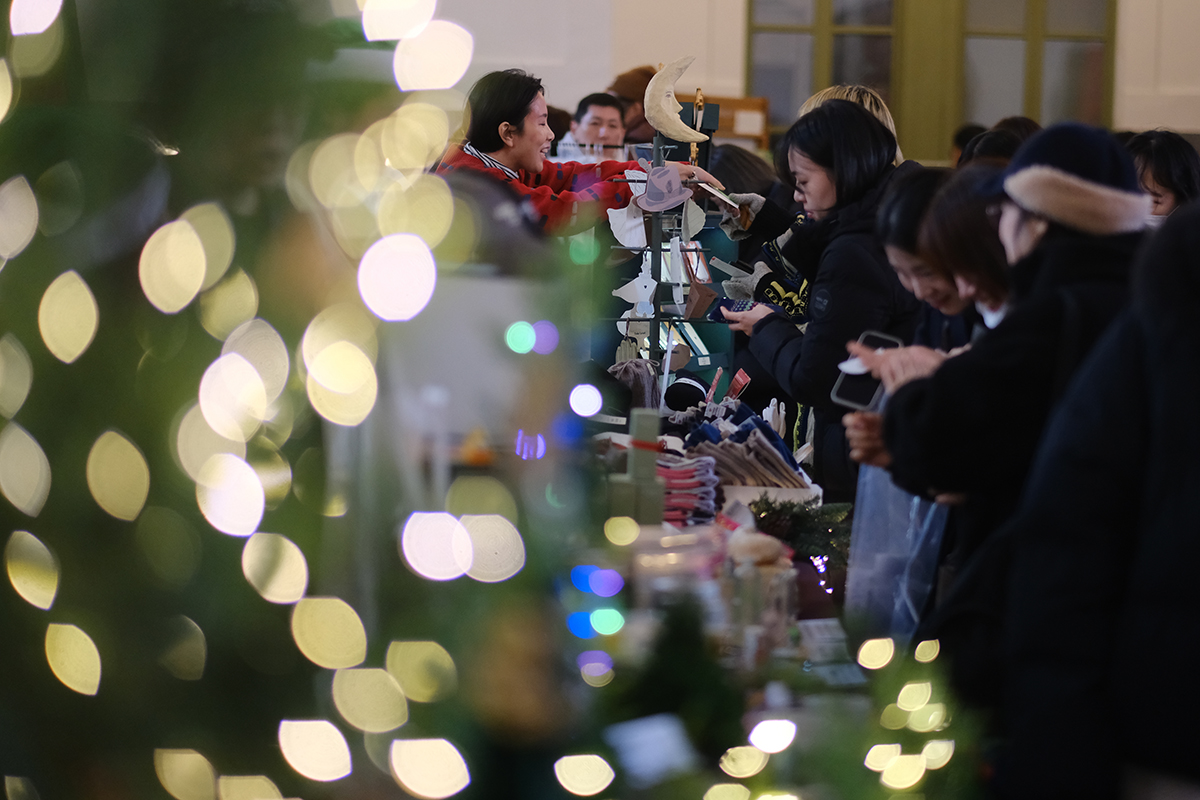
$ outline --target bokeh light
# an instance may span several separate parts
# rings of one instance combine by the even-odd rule
[[[442,109],[430,104],[409,100],[383,121],[380,137],[381,153],[392,168],[403,171],[423,170],[432,165],[446,149],[451,131],[449,119]]]
[[[280,396],[286,387],[290,369],[290,357],[287,347],[279,333],[266,320],[254,319],[241,325],[230,333],[222,348],[222,355],[237,354],[251,365],[261,380],[268,404],[272,403]]]
[[[614,680],[615,676],[615,671],[611,669],[600,671],[596,671],[599,665],[592,664],[589,669],[581,670],[581,678],[585,683],[594,688],[601,688],[606,686]]]
[[[764,720],[755,725],[749,736],[750,743],[767,754],[780,753],[791,745],[795,737],[796,731],[796,724],[789,720],[779,720]]]
[[[900,690],[896,703],[903,711],[913,711],[927,704],[931,698],[932,690],[932,683],[927,682],[908,682]]]
[[[14,95],[14,87],[12,74],[7,61],[5,58],[0,58],[0,121],[4,120],[12,106]],[[0,262],[7,256],[0,255]]]
[[[74,625],[53,623],[48,626],[45,639],[45,651],[49,665],[53,673],[67,688],[84,695],[95,695],[99,689],[101,678],[101,661],[99,653],[91,638],[81,629]]]
[[[328,720],[282,720],[278,730],[278,739],[284,758],[295,771],[305,777],[318,781],[327,782],[341,779],[352,772],[352,764],[349,746],[340,731]]]
[[[954,754],[955,744],[953,740],[929,740],[923,747],[922,753],[927,769],[939,769],[948,764]]]
[[[213,800],[216,794],[216,773],[211,763],[199,752],[189,749],[156,749],[154,753],[154,764],[156,773],[163,788],[172,796],[178,800]]]
[[[436,6],[436,0],[366,0],[362,13],[362,23],[365,36],[368,41],[397,40],[417,35],[432,19]]]
[[[880,716],[880,725],[889,730],[898,730],[902,729],[907,725],[909,718],[909,713],[901,709],[894,702],[885,707]]]
[[[11,38],[9,42],[9,55],[13,71],[19,78],[29,78],[44,75],[53,68],[61,55],[64,44],[64,28],[61,16],[57,16],[44,31]]]
[[[592,796],[606,789],[613,781],[615,773],[607,761],[598,755],[573,755],[560,758],[554,765],[555,776],[564,789],[577,796]]]
[[[405,523],[401,535],[401,551],[408,566],[418,575],[431,580],[445,581],[459,578],[471,568],[473,560],[471,537],[461,523],[450,514],[439,512],[413,512]]]
[[[859,665],[867,669],[875,670],[880,669],[890,663],[895,651],[894,642],[889,638],[868,639],[859,647],[857,658]]]
[[[372,361],[360,348],[348,341],[337,341],[322,349],[310,363],[306,387],[309,400],[314,409],[329,422],[346,426],[356,426],[366,419],[375,404],[378,388],[377,378]]]
[[[739,746],[728,749],[722,756],[719,762],[721,770],[732,777],[741,779],[751,777],[762,771],[768,763],[769,757],[766,753],[756,747],[750,746]]]
[[[947,718],[947,711],[944,703],[929,703],[910,712],[906,726],[911,730],[922,733],[926,733],[938,730],[944,726]]]
[[[613,663],[611,656],[607,652],[600,650],[592,650],[583,652],[577,657],[576,662],[581,671],[590,672],[599,674],[612,669]]]
[[[416,702],[429,703],[443,699],[453,693],[457,686],[457,671],[452,657],[441,645],[432,641],[394,641],[389,646],[386,657],[386,670],[393,676],[408,699]]]
[[[248,536],[256,531],[265,509],[265,492],[254,470],[242,459],[230,454],[218,454],[211,457],[200,470],[196,489],[198,505],[209,524],[221,532],[236,536]]]
[[[221,776],[218,780],[218,800],[282,800],[282,794],[275,784],[266,776],[258,775],[247,775],[245,776]]]
[[[509,349],[518,354],[525,354],[532,351],[536,342],[536,333],[533,325],[524,321],[519,321],[510,325],[505,332],[505,342]]]
[[[713,785],[703,796],[703,800],[749,800],[751,793],[748,788],[739,784],[724,783]]]
[[[168,672],[178,679],[192,681],[200,680],[203,676],[207,657],[207,640],[201,628],[191,619],[182,615],[173,618],[170,622],[169,640],[158,661]]]
[[[545,457],[547,450],[545,438],[542,434],[530,435],[525,433],[523,429],[518,429],[514,453],[523,460],[539,460]]]
[[[202,294],[199,301],[201,325],[214,338],[223,341],[236,329],[256,316],[259,302],[257,286],[247,273],[240,269],[234,269],[216,285]]]
[[[461,476],[453,481],[447,493],[446,502],[447,513],[460,517],[469,514],[499,514],[515,524],[518,520],[518,511],[516,501],[509,489],[499,480],[490,476]]]
[[[569,397],[569,405],[576,414],[583,417],[590,417],[598,413],[603,406],[603,399],[599,390],[591,384],[579,384],[571,390]]]
[[[222,436],[212,429],[204,417],[199,404],[192,406],[181,416],[175,438],[176,447],[175,452],[180,466],[186,474],[194,480],[198,480],[203,467],[212,456],[219,454],[229,454],[243,460],[246,455],[246,443],[241,440],[232,440]]]
[[[43,295],[38,312],[39,331],[48,350],[63,363],[72,363],[85,352],[95,336],[99,320],[98,309],[94,296],[85,281],[75,271],[67,271],[52,282]]]
[[[0,260],[12,259],[21,253],[31,241],[37,230],[38,224],[38,207],[35,195],[27,180],[22,176],[18,175],[0,184]],[[11,97],[11,80],[5,81],[7,69],[0,76],[0,92],[3,92],[3,83],[7,83],[9,87],[8,93]],[[4,105],[0,105],[0,110],[4,110]]]
[[[306,559],[298,546],[285,536],[279,534],[258,532],[254,534],[247,540],[242,552],[242,571],[248,582],[267,601],[278,604],[288,604],[297,602],[303,597],[307,588],[309,573]]]
[[[424,241],[413,234],[394,234],[384,237],[371,246],[361,260],[358,271],[358,284],[361,297],[369,309],[384,321],[407,321],[419,314],[428,304],[434,293],[437,273],[432,254]]]
[[[893,759],[883,771],[880,777],[880,782],[889,789],[898,790],[908,789],[916,785],[924,775],[926,768],[924,757],[918,753],[909,755],[900,755]]]
[[[47,30],[57,18],[61,10],[62,0],[13,0],[9,16],[11,34],[17,36],[39,34]]]
[[[392,742],[389,760],[393,775],[404,790],[417,797],[437,800],[453,796],[470,785],[470,774],[465,760],[454,745],[444,739],[402,739]]]
[[[14,422],[8,422],[0,432],[0,492],[19,510],[31,517],[36,517],[40,512],[48,496],[51,482],[51,472],[49,463],[43,450],[28,432]]]
[[[35,181],[34,190],[37,198],[39,218],[38,229],[45,236],[56,236],[69,230],[81,217],[84,209],[84,189],[81,175],[77,167],[69,161],[62,161],[48,169]]]
[[[893,760],[901,755],[902,751],[901,744],[877,744],[871,747],[864,760],[864,765],[869,769],[876,772],[882,772]]]
[[[114,517],[128,521],[136,519],[146,500],[150,485],[150,476],[148,464],[137,446],[119,432],[109,430],[102,434],[93,445],[89,453],[86,465],[86,475],[89,489],[98,506]]]
[[[4,776],[4,789],[7,800],[40,800],[40,797],[32,780],[28,778],[11,776]]]
[[[408,233],[419,237],[431,248],[439,245],[452,228],[455,206],[453,196],[447,183],[441,177],[431,174],[419,174],[409,183],[397,182],[388,187],[381,197],[376,219],[380,233],[387,235]]]
[[[472,562],[466,573],[469,577],[480,582],[493,583],[504,581],[516,575],[524,567],[526,555],[523,540],[515,526],[503,516],[496,514],[481,515],[463,515],[459,521],[470,537],[472,548]]]
[[[592,626],[591,615],[587,612],[575,612],[568,615],[566,622],[568,628],[572,634],[581,639],[589,639],[594,638],[597,634]]]
[[[640,525],[631,517],[622,516],[609,518],[604,525],[604,533],[606,537],[613,545],[626,546],[636,541],[640,533]]]
[[[304,365],[311,372],[318,356],[328,347],[338,342],[348,342],[364,353],[373,364],[378,352],[378,343],[375,332],[379,321],[359,304],[346,302],[333,305],[323,310],[309,323],[302,340],[301,349]]]
[[[205,249],[195,229],[186,220],[178,220],[164,225],[154,232],[144,246],[139,262],[139,277],[144,294],[151,303],[162,312],[172,314],[179,312],[196,297],[204,283],[207,272]]]
[[[179,588],[187,584],[195,573],[199,560],[201,549],[200,537],[191,525],[176,511],[163,507],[149,506],[143,510],[136,523],[135,536],[139,547],[150,568],[150,575],[157,584],[166,588]]]
[[[18,412],[27,398],[32,385],[33,374],[31,358],[15,335],[9,333],[0,338],[0,416],[11,418]]]
[[[367,639],[363,623],[353,608],[342,599],[334,597],[311,597],[300,600],[293,609],[291,625],[294,640],[303,655],[319,666],[329,669],[342,669],[358,666],[366,657]]]
[[[588,585],[592,592],[601,597],[611,597],[617,595],[625,585],[622,577],[617,571],[609,569],[599,569],[588,575]]]
[[[204,203],[189,208],[179,218],[189,224],[200,241],[205,257],[205,273],[200,289],[206,290],[214,286],[225,274],[232,262],[235,249],[235,235],[232,223],[228,215],[218,203]]]
[[[199,391],[199,405],[205,419],[211,428],[224,438],[244,441],[248,441],[260,427],[267,414],[268,398],[264,381],[253,365],[239,353],[231,352],[220,357],[209,366],[201,379]]]
[[[401,40],[396,49],[393,61],[393,73],[398,86],[403,91],[448,89],[456,84],[463,76],[470,65],[473,54],[473,37],[466,29],[454,23],[443,20],[433,20],[415,36]]]
[[[591,593],[590,576],[600,568],[593,565],[579,565],[571,569],[570,576],[572,584],[579,590],[586,593]]]
[[[57,560],[50,549],[40,540],[27,531],[13,531],[5,548],[5,566],[10,581],[18,594],[35,607],[47,610],[52,607],[57,591],[60,572]]]
[[[613,635],[620,631],[624,625],[624,618],[618,610],[604,608],[606,609],[597,609],[590,614],[591,625],[596,632],[602,635]]]
[[[355,164],[355,158],[359,135],[351,133],[343,133],[328,138],[317,146],[309,163],[309,184],[316,199],[328,209],[360,205],[365,193],[358,179]]]
[[[399,685],[390,673],[383,669],[338,669],[333,681],[332,694],[335,705],[342,716],[349,724],[360,730],[370,733],[380,733],[396,729],[403,725],[408,719],[407,703]]]
[[[914,654],[915,660],[922,663],[929,663],[936,659],[940,651],[940,644],[938,639],[921,641],[915,649]]]
[[[560,339],[557,327],[549,321],[543,320],[532,324],[535,335],[535,342],[532,349],[539,354],[549,354],[556,350]]]

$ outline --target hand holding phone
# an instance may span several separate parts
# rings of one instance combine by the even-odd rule
[[[900,339],[877,331],[865,331],[859,338],[857,344],[850,345],[847,349],[860,360],[864,370],[851,363],[853,359],[843,362],[846,368],[841,371],[831,393],[831,398],[834,402],[847,407],[865,411],[876,410],[883,396],[885,387],[880,379],[870,373],[875,360],[870,357],[878,351],[902,347],[903,343]]]

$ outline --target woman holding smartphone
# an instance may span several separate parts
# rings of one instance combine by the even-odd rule
[[[787,317],[763,305],[744,312],[725,312],[733,330],[750,334],[750,351],[796,402],[811,408],[811,438],[814,449],[814,480],[823,487],[828,501],[853,500],[858,471],[849,454],[839,408],[830,397],[848,341],[857,339],[865,330],[876,330],[910,342],[917,321],[919,302],[901,286],[875,233],[875,216],[881,197],[893,175],[918,166],[893,166],[897,144],[891,132],[864,108],[849,101],[831,100],[800,118],[786,133],[775,158],[780,177],[793,187],[795,200],[804,207],[806,221],[794,227],[782,253],[801,270],[809,285],[808,321],[803,332]]]

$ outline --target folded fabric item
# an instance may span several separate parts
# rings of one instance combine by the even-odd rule
[[[745,442],[727,440],[717,443],[702,441],[692,450],[698,454],[714,458],[716,472],[722,483],[731,485],[766,486],[794,488],[808,488],[808,483],[793,464],[788,464],[762,431],[756,428],[750,431]]]
[[[632,394],[631,403],[632,407],[659,408],[658,362],[644,359],[635,359],[614,364],[608,368],[608,372],[630,388]]]
[[[774,448],[793,472],[798,467],[792,454],[783,440],[775,430],[764,420],[760,416],[754,415],[742,422],[739,426],[738,431],[728,438],[738,442],[746,442],[754,430],[761,433],[765,443]]]

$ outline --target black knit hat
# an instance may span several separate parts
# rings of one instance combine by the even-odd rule
[[[1101,129],[1075,123],[1062,123],[1045,129],[1028,140],[1017,152],[1003,173],[983,188],[987,194],[1005,194],[1019,206],[1070,228],[1094,235],[1112,235],[1142,230],[1151,206],[1150,198],[1142,192],[1133,161],[1112,135]]]

